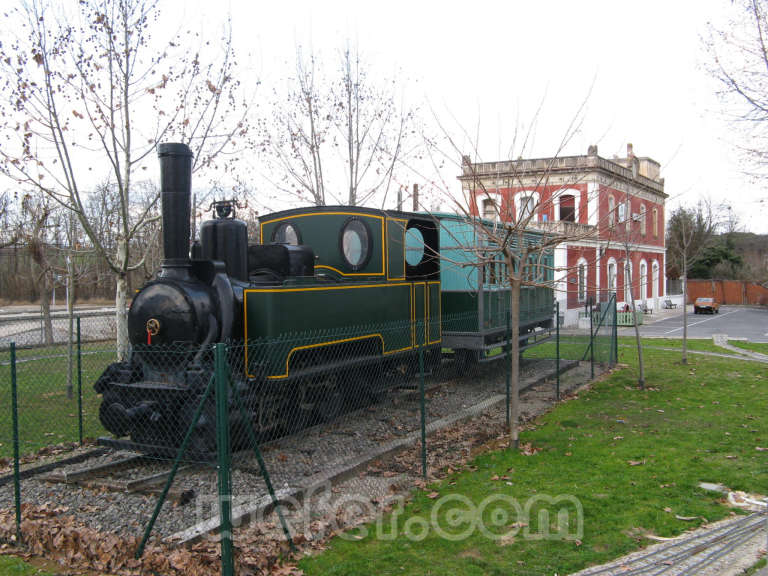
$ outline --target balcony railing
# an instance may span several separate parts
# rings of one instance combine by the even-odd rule
[[[528,227],[536,229],[553,234],[565,236],[571,238],[578,238],[595,239],[599,236],[597,226],[567,221],[538,221],[529,223]]]

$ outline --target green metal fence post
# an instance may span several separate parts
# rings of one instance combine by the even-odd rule
[[[559,301],[556,301],[556,400],[560,400],[560,338]]]
[[[19,450],[18,409],[17,380],[16,367],[16,349],[15,342],[10,342],[11,382],[11,389],[13,448],[14,497],[15,507],[16,537],[17,546],[21,544],[21,505],[20,482],[19,461],[20,457]]]
[[[82,362],[81,339],[81,320],[79,316],[76,319],[77,343],[77,391],[78,413],[78,436],[80,445],[83,445],[83,418],[82,395]]]
[[[614,293],[613,298],[613,363],[618,365],[619,361],[619,310],[618,306],[616,302],[616,296]]]
[[[232,500],[231,479],[231,449],[230,444],[228,392],[229,388],[226,351],[226,344],[217,342],[215,349],[216,409],[217,417],[216,428],[218,459],[218,483],[220,519],[220,526],[219,530],[221,551],[222,576],[234,576],[234,564],[232,534],[231,505]]]
[[[589,308],[590,330],[590,369],[591,379],[594,379],[594,347],[595,339],[593,323],[593,302],[591,298],[589,300]]]
[[[423,479],[427,481],[427,455],[426,432],[426,417],[425,394],[425,383],[423,349],[424,347],[423,336],[420,336],[420,341],[418,357],[419,365],[420,410],[421,428],[421,458]],[[417,331],[423,335],[423,330]]]
[[[511,311],[508,303],[508,308],[506,318],[506,352],[507,356],[506,369],[506,429],[511,432],[510,421],[511,423],[511,392],[510,388],[511,376],[511,366],[512,362],[510,340],[510,315]]]

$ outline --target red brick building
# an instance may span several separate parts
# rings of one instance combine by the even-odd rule
[[[555,249],[555,290],[566,325],[576,324],[578,313],[589,300],[606,301],[611,293],[615,293],[620,307],[630,302],[628,277],[636,303],[658,309],[665,290],[665,206],[664,179],[660,177],[660,164],[651,158],[634,156],[632,145],[628,144],[626,158],[605,159],[598,155],[596,146],[590,146],[587,155],[510,161],[474,163],[465,158],[462,174],[459,178],[473,213],[489,219],[511,222],[532,213],[528,226],[568,235],[568,240]],[[627,264],[625,246],[631,255]]]

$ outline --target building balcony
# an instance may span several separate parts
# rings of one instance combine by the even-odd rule
[[[598,237],[598,226],[590,225],[568,221],[538,221],[529,223],[528,227],[555,235],[559,235],[575,239],[592,239],[596,240]]]

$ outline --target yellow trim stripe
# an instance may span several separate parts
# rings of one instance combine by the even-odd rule
[[[327,265],[315,265],[314,268],[316,269],[320,268],[332,270],[343,276],[383,276],[385,272],[377,272],[349,273],[343,272],[331,266]]]
[[[403,234],[402,247],[403,274],[399,277],[391,277],[389,271],[389,262],[390,256],[388,252],[387,257],[387,280],[401,280],[405,278],[406,274],[406,230],[408,219],[393,218],[387,217],[387,242],[389,245],[389,221],[395,221],[405,223],[402,227]]]
[[[286,369],[285,374],[268,376],[268,379],[286,379],[289,375],[289,365],[290,359],[294,352],[299,350],[319,347],[348,342],[369,339],[378,337],[382,343],[382,355],[388,355],[403,351],[413,350],[413,346],[389,351],[383,349],[384,345],[383,336],[379,333],[372,333],[366,335],[344,339],[323,342],[292,348],[286,359]]]
[[[340,286],[316,286],[301,288],[302,287],[292,288],[260,289],[245,289],[243,293],[283,293],[292,292],[315,291],[338,290],[352,289],[369,288],[379,288],[403,286],[408,286],[412,283],[404,282],[397,283],[365,284],[355,284]]]
[[[376,284],[350,285],[344,286],[330,286],[295,288],[257,289],[245,289],[243,298],[244,302],[244,358],[247,377],[255,377],[250,374],[248,359],[248,335],[247,294],[251,292],[254,293],[280,293],[331,290],[338,290],[368,288],[399,287],[406,286],[410,286],[409,296],[412,320],[411,325],[413,331],[413,320],[415,316],[413,292],[413,284],[406,282],[400,282],[398,283]],[[391,351],[383,351],[384,355],[414,349],[412,333],[411,346]],[[269,378],[282,378],[287,377],[287,373],[285,376],[269,376]],[[367,336],[372,338],[375,334]],[[321,343],[320,346],[329,343]]]

